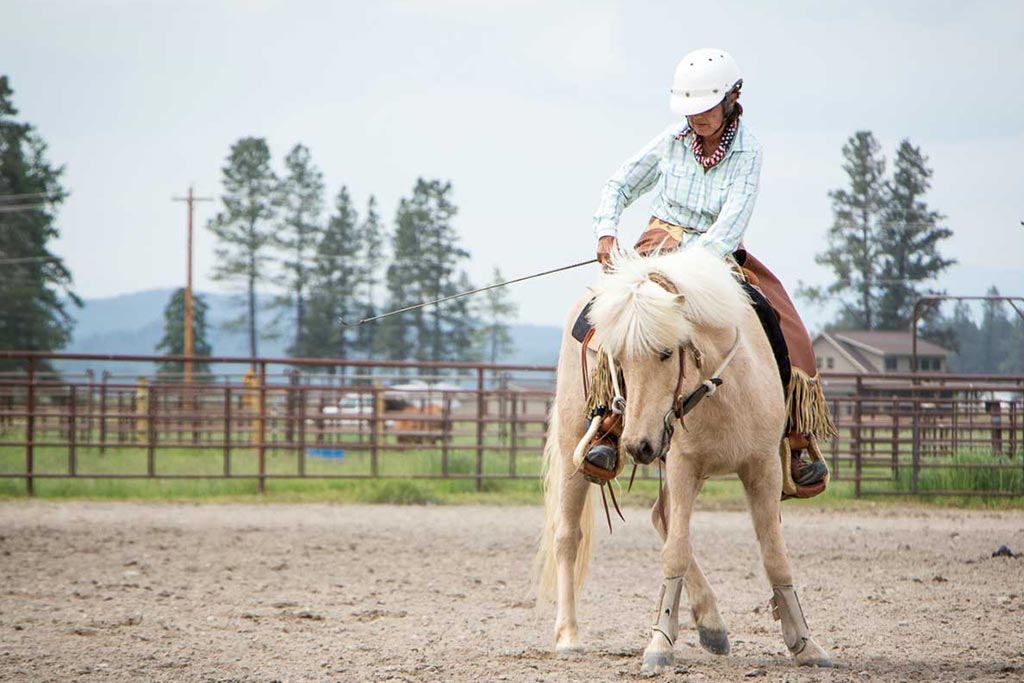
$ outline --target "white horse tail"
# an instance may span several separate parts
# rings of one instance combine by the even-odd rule
[[[569,455],[562,452],[560,443],[559,418],[556,400],[550,412],[548,435],[544,446],[543,468],[545,503],[545,520],[534,565],[534,573],[536,578],[538,603],[555,598],[557,586],[557,569],[555,537],[561,516],[560,511],[562,491],[565,480],[564,474]],[[584,582],[589,562],[591,542],[594,529],[594,518],[591,502],[591,496],[588,490],[581,515],[580,525],[581,535],[574,568],[575,590],[578,594]]]

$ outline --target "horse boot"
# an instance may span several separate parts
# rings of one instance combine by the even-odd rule
[[[618,476],[622,468],[622,462],[618,454],[618,439],[622,432],[622,415],[608,412],[602,420],[597,434],[584,458],[582,466],[583,477],[594,484],[602,485]]]
[[[792,585],[772,585],[773,595],[769,602],[770,613],[773,619],[781,622],[782,631],[784,642],[800,666],[831,668],[833,664],[829,654],[813,640],[795,589]]]

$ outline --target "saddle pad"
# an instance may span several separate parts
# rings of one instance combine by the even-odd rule
[[[779,370],[782,386],[784,391],[788,388],[792,371],[788,349],[778,317],[771,305],[761,291],[745,282],[741,284],[750,297],[755,311],[769,341]]]
[[[743,283],[743,287],[750,297],[754,309],[769,341],[778,367],[782,384],[784,391],[789,385],[792,371],[789,358],[788,347],[782,332],[778,317],[768,301],[758,289],[747,283]],[[587,317],[593,301],[592,299],[584,306],[572,327],[572,337],[582,343],[591,326]]]
[[[581,343],[583,342],[585,337],[591,326],[587,317],[594,301],[592,298],[583,308],[574,324],[571,332],[574,339]]]

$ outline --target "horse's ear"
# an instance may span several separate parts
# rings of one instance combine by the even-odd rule
[[[675,298],[675,301],[681,306],[685,304],[686,297],[682,294],[678,294]]]

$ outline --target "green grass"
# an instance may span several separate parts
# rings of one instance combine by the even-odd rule
[[[354,442],[322,445],[347,449],[343,460],[305,458],[306,476],[325,475],[359,477],[351,479],[267,479],[265,496],[258,495],[256,479],[56,479],[36,478],[35,495],[39,498],[121,500],[179,500],[225,502],[247,501],[377,503],[415,505],[438,504],[537,504],[542,502],[540,479],[486,479],[487,475],[503,476],[510,473],[510,460],[507,452],[484,450],[482,487],[477,489],[475,441],[470,437],[460,437],[451,446],[447,461],[447,474],[463,478],[435,479],[442,472],[443,460],[440,446],[381,452],[377,461],[379,478],[372,478],[372,459],[369,451],[356,449]],[[1015,470],[969,469],[922,469],[919,484],[923,496],[910,495],[910,464],[904,459],[898,477],[893,477],[891,469],[881,465],[865,469],[864,474],[886,477],[886,481],[863,483],[868,500],[856,500],[853,481],[834,481],[823,495],[809,501],[786,501],[784,509],[810,506],[841,509],[871,506],[893,501],[905,504],[932,504],[990,508],[1024,508],[1024,494],[1006,498],[928,496],[928,491],[1024,491],[1024,463],[983,453],[962,452],[954,458],[926,457],[926,463],[1019,464]],[[147,474],[147,449],[118,444],[101,455],[98,448],[78,448],[76,466],[79,474]],[[162,446],[155,452],[157,474],[223,475],[224,457],[221,449],[188,449]],[[746,504],[740,484],[733,480],[707,482],[698,504],[703,508],[744,509]],[[66,447],[36,447],[34,461],[35,473],[67,473],[70,457]],[[621,504],[651,506],[657,495],[657,480],[638,479],[631,493],[625,493],[626,476],[617,494]],[[267,450],[266,469],[267,475],[296,475],[299,465],[295,451]],[[233,475],[254,475],[258,472],[256,449],[240,448],[232,451],[230,466]],[[24,448],[0,445],[0,473],[25,472]],[[519,476],[537,477],[542,465],[537,449],[523,450],[516,457],[515,470]],[[26,497],[23,479],[0,479],[0,499],[18,499]],[[878,490],[901,495],[869,497]],[[843,476],[852,477],[852,466],[844,464]],[[488,437],[487,445],[498,445],[497,437]],[[21,438],[10,433],[0,439]]]

